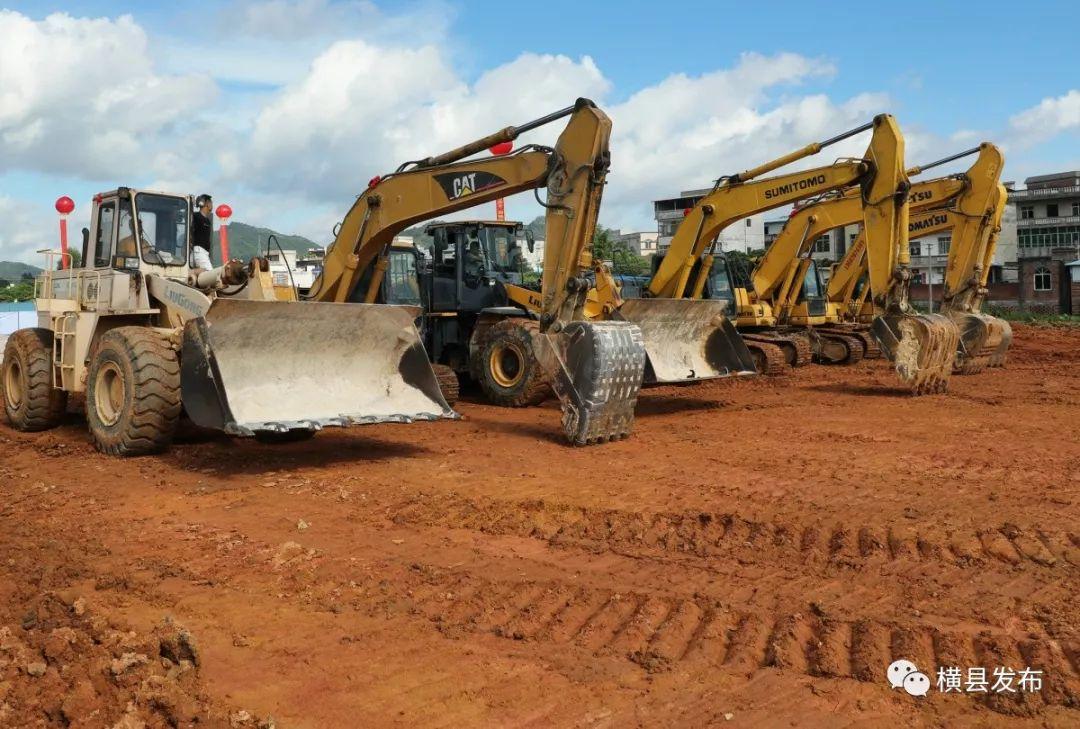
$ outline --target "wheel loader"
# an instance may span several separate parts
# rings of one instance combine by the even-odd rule
[[[470,220],[432,223],[423,230],[433,239],[430,246],[393,242],[377,302],[422,306],[419,330],[448,403],[453,405],[458,393],[459,378],[471,380],[481,388],[487,401],[503,407],[521,407],[537,404],[553,394],[534,352],[539,331],[540,290],[525,285],[525,269],[522,258],[522,234],[531,253],[533,246],[532,236],[519,222]]]
[[[532,253],[535,244],[532,234],[520,222],[470,220],[429,224],[424,230],[432,244],[423,248],[409,244],[393,244],[383,290],[405,292],[389,299],[385,303],[420,303],[424,310],[420,332],[448,401],[452,406],[458,382],[447,375],[446,369],[477,384],[488,402],[504,407],[534,406],[553,395],[535,354],[541,307],[539,277],[527,277],[523,245]],[[588,296],[584,308],[585,319],[594,319],[600,312],[593,296]],[[624,291],[637,283],[627,277],[616,277],[616,282]]]
[[[264,261],[230,261],[211,271],[190,266],[192,198],[184,195],[121,187],[94,196],[90,229],[84,229],[82,267],[57,269],[54,252],[47,251],[47,266],[34,285],[39,327],[15,332],[7,342],[2,369],[5,413],[14,427],[28,431],[49,429],[60,422],[69,393],[85,393],[87,423],[94,443],[102,452],[129,457],[161,451],[170,444],[182,412],[198,426],[273,441],[301,439],[324,427],[386,422],[407,422],[458,417],[445,402],[414,325],[417,307],[276,302]]]

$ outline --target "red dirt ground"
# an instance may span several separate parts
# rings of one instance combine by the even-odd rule
[[[94,452],[80,420],[36,436],[0,429],[0,725],[172,725],[315,727],[374,726],[1080,726],[1080,366],[1080,330],[1018,327],[1008,367],[953,380],[949,394],[914,399],[902,391],[882,359],[847,368],[808,367],[791,376],[650,390],[641,397],[633,438],[584,450],[561,445],[555,406],[509,411],[465,401],[463,421],[325,432],[307,443],[273,446],[222,438],[178,443],[167,455],[120,461]],[[937,666],[1042,667],[1043,690],[1014,697],[932,693],[921,699],[888,688],[885,666],[903,656],[934,678]]]

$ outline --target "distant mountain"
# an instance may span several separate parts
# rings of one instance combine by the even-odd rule
[[[0,278],[9,281],[19,281],[25,272],[34,277],[43,270],[39,267],[19,262],[0,261]]]
[[[256,255],[266,255],[268,238],[272,235],[276,236],[278,243],[283,250],[295,250],[300,257],[304,256],[309,249],[324,247],[302,236],[281,234],[271,229],[249,225],[241,222],[233,222],[228,225],[228,240],[230,257],[246,260]],[[220,251],[219,232],[215,230],[213,238],[213,248],[211,255],[215,264],[220,264]],[[272,245],[271,250],[276,253],[277,247]]]

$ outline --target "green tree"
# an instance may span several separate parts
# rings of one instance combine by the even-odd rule
[[[29,280],[22,280],[5,288],[0,288],[0,302],[25,301],[32,299],[34,294],[34,283],[32,278]]]
[[[80,268],[82,265],[82,260],[81,251],[70,247],[68,251],[71,261],[71,268]],[[57,270],[62,269],[62,263],[59,259],[57,262]]]
[[[650,271],[650,264],[649,260],[638,255],[627,246],[617,242],[609,229],[598,226],[593,237],[593,257],[602,260],[612,262],[612,273],[616,275],[647,275]]]

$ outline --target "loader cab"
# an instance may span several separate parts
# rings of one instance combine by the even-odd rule
[[[429,295],[430,307],[433,312],[477,313],[486,308],[507,306],[506,292],[501,283],[521,284],[525,279],[527,268],[520,240],[524,229],[521,223],[497,221],[464,221],[451,223],[434,223],[424,230],[432,239],[430,250],[431,272],[425,288]]]
[[[142,191],[121,187],[116,190],[95,195],[91,219],[91,226],[84,241],[84,268],[130,271],[150,269],[165,276],[178,277],[186,275],[190,241],[191,201],[189,197],[158,192]]]

